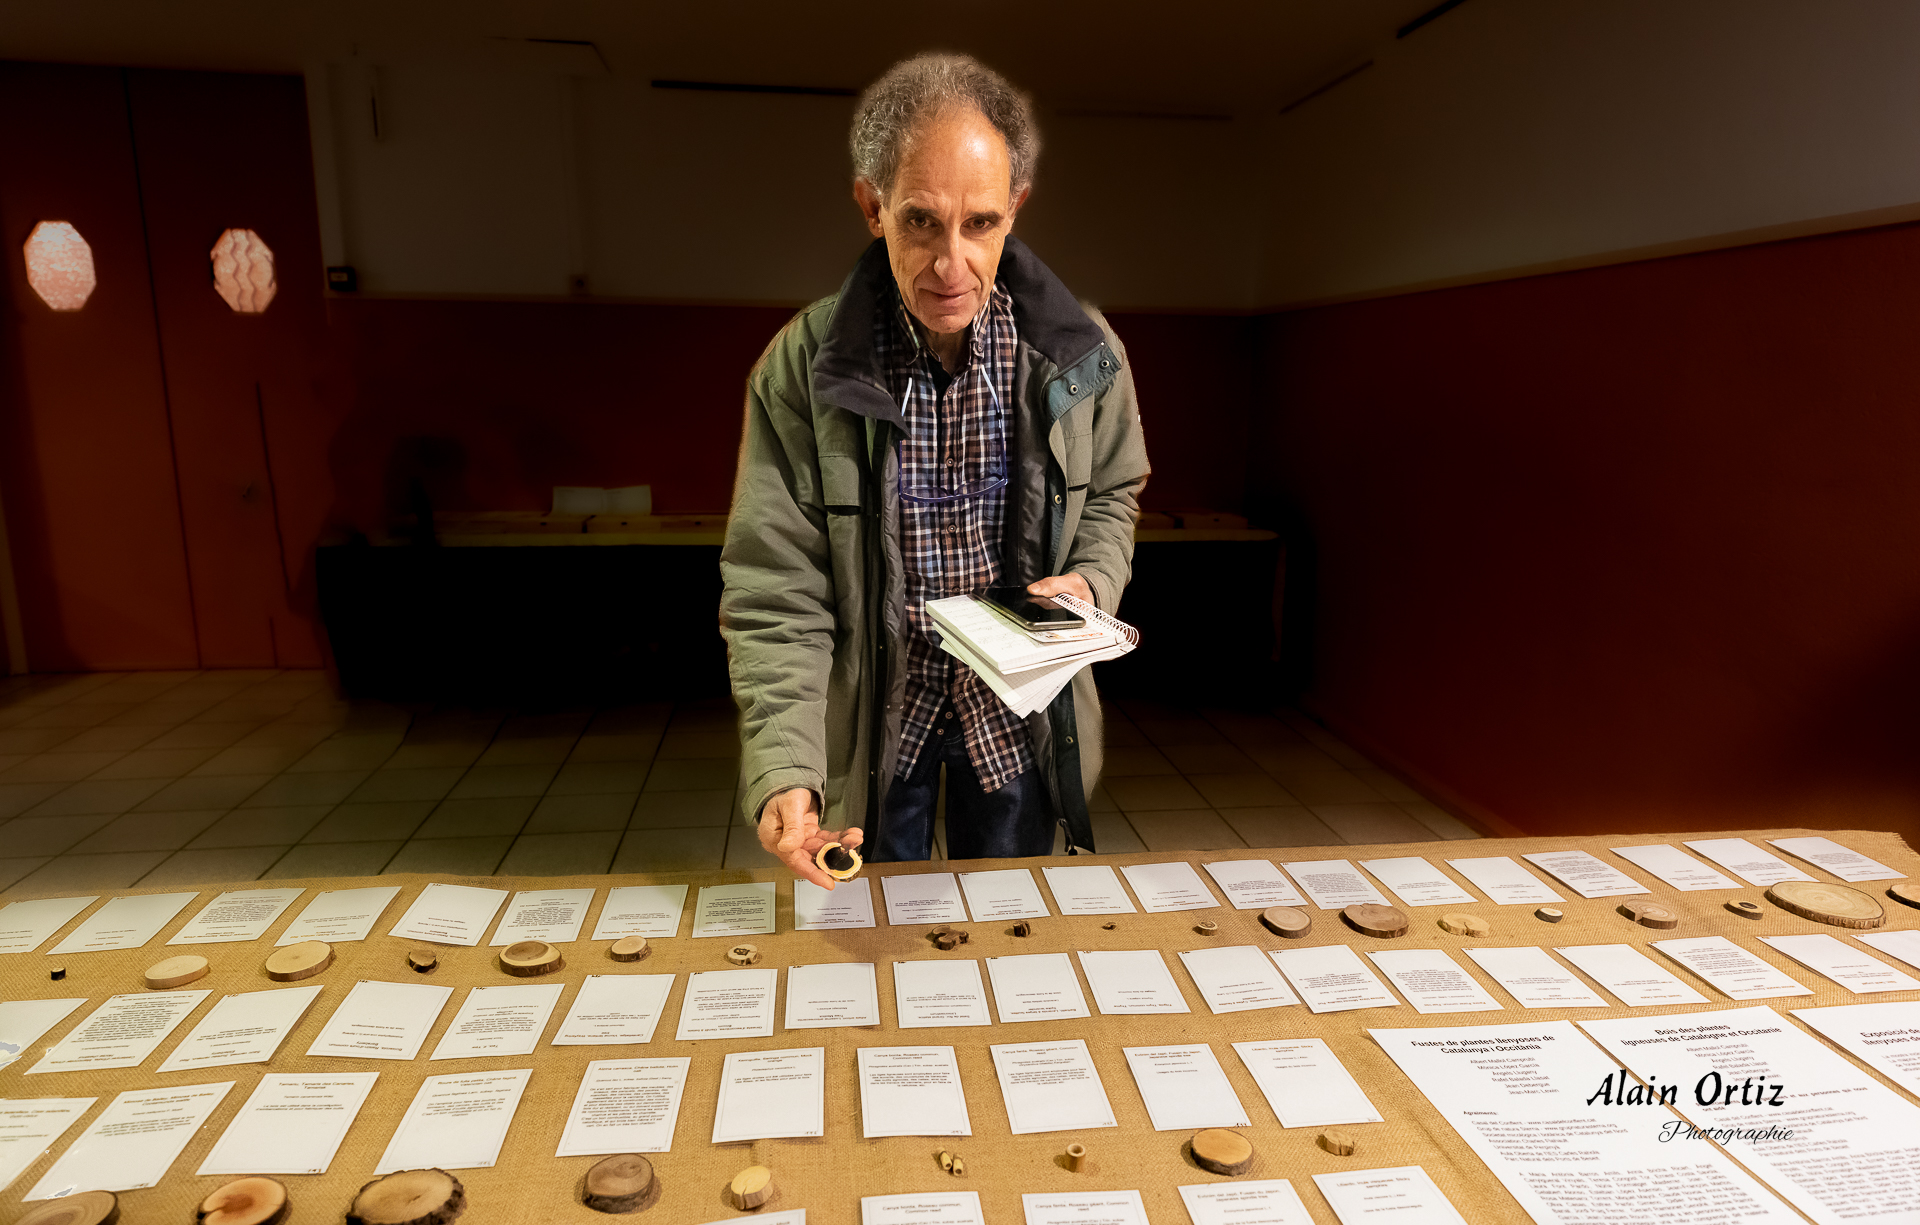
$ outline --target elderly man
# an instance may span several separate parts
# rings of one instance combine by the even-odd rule
[[[862,95],[853,126],[854,196],[875,239],[837,293],[806,308],[776,337],[751,374],[732,516],[722,560],[722,624],[741,723],[745,815],[765,845],[805,879],[832,888],[813,860],[831,825],[849,826],[831,838],[880,861],[929,858],[942,765],[946,774],[946,840],[950,858],[1047,855],[1062,827],[1070,850],[1093,848],[1086,796],[1099,775],[1101,722],[1090,674],[1084,670],[1048,708],[1020,719],[970,669],[940,649],[924,603],[998,584],[1026,584],[1035,595],[1070,593],[1113,612],[1130,575],[1137,496],[1149,474],[1133,385],[1118,338],[1009,232],[1031,186],[1039,142],[1027,98],[970,57],[927,54],[898,64]]]

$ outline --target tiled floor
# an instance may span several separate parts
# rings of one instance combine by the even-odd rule
[[[32,677],[0,682],[0,890],[14,897],[72,890],[395,872],[540,875],[757,866],[770,861],[735,811],[735,715],[725,701],[536,714],[402,708],[334,700],[321,672],[211,671]],[[1179,850],[1472,838],[1476,833],[1294,711],[1248,715],[1121,701],[1108,710],[1106,775],[1092,802],[1100,851]]]

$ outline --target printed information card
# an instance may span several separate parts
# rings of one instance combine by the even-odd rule
[[[307,1051],[307,1055],[405,1060],[413,1060],[452,993],[453,987],[363,980],[355,984]]]
[[[1274,905],[1305,906],[1307,902],[1283,873],[1266,859],[1209,862],[1203,866],[1236,909],[1263,909]]]
[[[1083,1039],[1065,1041],[991,1046],[991,1052],[1013,1135],[1119,1126],[1102,1083]]]
[[[1628,944],[1556,947],[1557,953],[1631,1007],[1704,1003],[1709,1000]]]
[[[862,878],[838,882],[832,892],[796,876],[794,883],[795,930],[802,931],[848,928],[874,928],[876,923],[870,880]]]
[[[226,996],[219,1000],[156,1069],[162,1073],[269,1061],[285,1038],[321,994],[324,987],[317,985],[286,987]]]
[[[1732,999],[1743,1000],[1812,995],[1813,991],[1721,935],[1683,939],[1655,940],[1649,944]]]
[[[1140,865],[1123,865],[1121,870],[1146,912],[1155,913],[1211,908],[1218,908],[1220,904],[1188,863],[1179,861],[1169,863]]]
[[[881,877],[881,881],[889,925],[911,925],[969,921],[956,878],[953,873],[919,873]]]
[[[1382,1117],[1353,1077],[1321,1038],[1236,1042],[1234,1048],[1284,1128],[1380,1122]]]
[[[276,948],[316,940],[331,943],[357,942],[365,940],[380,917],[401,891],[398,886],[387,886],[325,891],[313,898],[275,942]]]
[[[1208,1044],[1202,1043],[1166,1046],[1130,1047],[1122,1049],[1156,1131],[1189,1130],[1251,1126],[1247,1114]]]
[[[50,956],[79,952],[108,951],[143,947],[199,895],[197,891],[114,898],[98,909],[48,952]]]
[[[860,1047],[857,1052],[863,1135],[867,1139],[896,1136],[971,1136],[970,1119],[954,1050],[951,1046]]]
[[[540,891],[525,891],[514,894],[490,942],[491,946],[500,947],[527,940],[537,940],[555,944],[569,943],[577,939],[595,892],[592,887]]]
[[[818,1137],[824,1135],[824,1047],[731,1053],[724,1058],[711,1141],[716,1144],[775,1138]]]
[[[42,944],[99,897],[95,895],[14,902],[0,908],[0,954],[27,953]]]
[[[735,938],[775,933],[775,886],[772,881],[715,886],[704,886],[699,889],[690,938]]]
[[[1667,843],[1611,848],[1612,852],[1650,873],[1672,888],[1682,891],[1692,891],[1740,888],[1739,883]]]
[[[670,1151],[690,1063],[689,1057],[590,1061],[573,1102],[555,1154],[559,1157]]]
[[[1416,856],[1390,858],[1360,861],[1361,866],[1382,882],[1405,906],[1472,905],[1478,900],[1424,859]]]
[[[1077,956],[1094,994],[1095,1002],[1102,1014],[1161,1014],[1186,1013],[1190,1010],[1161,953],[1156,949],[1133,951],[1079,952]]]
[[[1441,949],[1408,949],[1398,950],[1370,951],[1367,956],[1420,1014],[1437,1014],[1502,1010],[1503,1006]]]
[[[905,1029],[951,1026],[984,1026],[992,1023],[979,963],[975,960],[893,961],[894,985],[898,1028]]]
[[[1062,915],[1105,915],[1138,913],[1112,868],[1104,865],[1081,867],[1042,867],[1047,884]]]
[[[1812,877],[1756,846],[1748,840],[1737,838],[1686,841],[1684,845],[1753,885],[1766,886],[1785,881],[1813,881]]]
[[[583,982],[570,1010],[549,1045],[631,1045],[651,1042],[676,976],[670,974],[648,975],[589,975]]]
[[[1826,837],[1810,836],[1768,840],[1770,844],[1799,858],[1818,865],[1845,881],[1854,882],[1901,879],[1906,875],[1864,855],[1849,849]]]
[[[389,933],[396,937],[463,946],[477,946],[508,894],[506,890],[490,889],[432,883],[426,886]]]
[[[1288,862],[1282,865],[1306,893],[1316,907],[1329,910],[1339,910],[1354,904],[1389,904],[1387,899],[1370,883],[1352,863],[1343,859],[1321,861]]]
[[[118,1095],[28,1192],[25,1201],[61,1198],[81,1190],[125,1191],[155,1186],[163,1179],[180,1154],[235,1084],[230,1082],[122,1092]]]
[[[303,887],[225,892],[216,897],[167,942],[168,946],[247,941],[257,940],[303,892]]]
[[[1508,856],[1494,856],[1454,859],[1448,859],[1446,863],[1484,893],[1494,904],[1507,905],[1553,903],[1565,900],[1549,886]]]
[[[373,1171],[380,1175],[408,1169],[437,1168],[446,1170],[490,1168],[497,1164],[500,1151],[531,1074],[531,1069],[443,1075],[425,1078]]]
[[[1014,869],[961,873],[958,877],[974,922],[985,922],[1050,916],[1037,884],[1029,869]]]
[[[270,1074],[263,1077],[196,1171],[198,1175],[297,1174],[325,1174],[379,1076],[376,1072],[327,1074]]]
[[[598,917],[593,936],[594,940],[614,940],[636,935],[650,939],[674,937],[678,931],[689,886],[685,885],[618,886],[609,890],[609,895]]]
[[[1584,898],[1646,894],[1650,891],[1622,872],[1582,849],[1568,851],[1526,854],[1521,857],[1547,872]]]
[[[34,1074],[138,1066],[150,1056],[160,1043],[212,994],[207,990],[182,990],[112,996],[46,1052],[26,1074]]]

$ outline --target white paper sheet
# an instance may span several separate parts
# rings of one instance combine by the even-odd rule
[[[650,939],[674,937],[678,932],[688,890],[687,884],[613,887],[598,917],[592,939],[597,940],[616,940],[633,934]]]
[[[875,965],[869,962],[799,965],[788,968],[783,1027],[788,1030],[820,1028],[876,1026],[880,1024]]]
[[[576,940],[596,891],[590,887],[549,890],[524,891],[513,894],[490,942],[490,946],[499,947],[525,940],[537,940],[555,944],[569,943]]]
[[[914,925],[947,922],[968,922],[968,917],[957,881],[953,873],[917,873],[882,877],[881,881],[889,925]]]
[[[645,975],[588,975],[550,1045],[631,1045],[651,1042],[675,978],[673,974]]]
[[[1441,949],[1397,949],[1369,952],[1367,956],[1417,1012],[1424,1014],[1444,1014],[1503,1010],[1503,1006]]]
[[[1854,994],[1872,994],[1894,991],[1920,990],[1920,981],[1832,936],[1820,932],[1782,936],[1760,936],[1761,942],[1844,987]]]
[[[1905,930],[1862,933],[1853,933],[1853,938],[1868,945],[1884,955],[1894,958],[1916,968],[1920,968],[1920,930]]]
[[[1323,1040],[1315,1038],[1237,1042],[1232,1045],[1284,1128],[1340,1125],[1383,1121],[1382,1117],[1356,1081]]]
[[[1554,951],[1599,983],[1626,1004],[1633,1007],[1705,1003],[1707,999],[1628,944],[1557,947]]]
[[[1306,900],[1280,870],[1266,859],[1209,862],[1203,865],[1235,909],[1262,909],[1273,905],[1306,906]]]
[[[139,1066],[167,1036],[212,993],[206,989],[139,993],[113,996],[50,1048],[26,1074],[33,1074]]]
[[[1678,1110],[1703,1131],[1735,1130],[1722,1140],[1741,1162],[1818,1225],[1863,1221],[1910,1222],[1920,1217],[1920,1108],[1766,1006],[1673,1016],[1653,1016],[1580,1023],[1613,1056],[1637,1074],[1680,1087]],[[1698,1101],[1718,1088],[1722,1105],[1703,1106]],[[1766,1091],[1747,1095],[1748,1081],[1764,1082]]]
[[[382,1175],[405,1169],[438,1168],[445,1170],[492,1168],[495,1164],[532,1071],[522,1069],[432,1076],[424,1079],[373,1172]]]
[[[43,1000],[0,1001],[0,1070],[13,1062],[50,1030],[88,1001],[85,997]]]
[[[1747,841],[1738,837],[1687,841],[1684,845],[1751,884],[1765,886],[1784,881],[1810,881],[1814,878]]]
[[[1310,1010],[1316,1014],[1375,1007],[1397,1006],[1399,1001],[1350,948],[1344,945],[1331,945],[1311,948],[1269,951],[1269,955]]]
[[[821,1137],[824,1133],[824,1047],[728,1053],[722,1067],[711,1142],[715,1144],[774,1138]]]
[[[1115,1191],[1079,1191],[1064,1193],[1026,1193],[1022,1195],[1025,1225],[1150,1225],[1138,1190]]]
[[[306,891],[302,888],[284,888],[225,892],[220,894],[167,941],[168,946],[251,941],[259,939],[290,905]]]
[[[746,936],[771,934],[775,933],[775,885],[772,881],[701,887],[697,896],[691,938],[736,938]]]
[[[1079,952],[1077,956],[1093,993],[1096,1005],[1102,1014],[1168,1014],[1189,1012],[1190,1008],[1159,951],[1151,949],[1134,951]]]
[[[1682,891],[1692,891],[1739,888],[1740,884],[1677,848],[1666,843],[1611,848],[1612,852],[1650,873],[1672,888]]]
[[[1274,964],[1259,947],[1247,945],[1196,949],[1178,953],[1181,961],[1214,1015],[1294,1005],[1300,1002]]]
[[[269,1061],[292,1028],[299,1022],[324,989],[320,984],[249,992],[221,997],[156,1069],[164,1073]]]
[[[1055,902],[1062,915],[1105,915],[1138,913],[1110,865],[1081,867],[1043,867],[1042,871]]]
[[[951,1046],[860,1047],[857,1052],[863,1138],[869,1139],[897,1136],[971,1136],[970,1116],[954,1050]]]
[[[459,1058],[532,1055],[565,987],[562,983],[473,987],[469,991],[458,1012],[429,1057],[430,1061]]]
[[[1768,840],[1770,844],[1799,858],[1818,865],[1843,880],[1851,882],[1902,879],[1907,875],[1824,837],[1793,837]]]
[[[1609,1003],[1539,947],[1490,948],[1486,947],[1468,947],[1461,950],[1526,1008],[1611,1007]]]
[[[670,1152],[690,1064],[688,1056],[591,1061],[587,1066],[568,1115],[555,1155],[561,1157],[630,1153]]]
[[[1193,1225],[1314,1225],[1313,1220],[1288,1179],[1272,1179],[1182,1186],[1178,1188]]]
[[[1584,850],[1571,850],[1527,854],[1522,857],[1548,873],[1584,898],[1647,894],[1652,892],[1632,878]]]
[[[306,1053],[311,1056],[326,1056],[413,1060],[451,995],[454,988],[429,984],[362,980],[356,983],[329,1019]]]
[[[985,1225],[977,1192],[948,1190],[867,1197],[861,1199],[861,1225]],[[726,1225],[720,1221],[712,1225]]]
[[[983,922],[1050,916],[1037,883],[1030,870],[1022,868],[990,871],[959,873],[958,878],[974,922]]]
[[[1208,1044],[1197,1044],[1125,1047],[1123,1053],[1147,1108],[1152,1126],[1158,1131],[1251,1126],[1247,1114]]]
[[[0,955],[29,952],[38,947],[94,902],[98,900],[97,895],[14,902],[0,908]]]
[[[80,1098],[52,1098],[17,1100],[0,1100],[0,1190],[7,1188],[97,1102],[97,1097]]]
[[[509,891],[436,883],[429,883],[388,933],[397,937],[461,946],[477,946],[507,896]]]
[[[195,1172],[199,1175],[320,1174],[327,1170],[379,1076],[376,1072],[325,1074],[270,1074],[263,1077]]]
[[[234,1085],[230,1082],[122,1092],[118,1095],[23,1197],[28,1201],[62,1198],[77,1191],[93,1190],[122,1191],[155,1186],[163,1179],[177,1157]]]
[[[336,943],[363,941],[400,891],[398,886],[385,886],[323,891],[309,902],[275,942],[276,948],[315,940]]]
[[[113,898],[93,913],[49,951],[49,955],[138,948],[149,942],[191,902],[200,895],[197,891]]]
[[[1122,866],[1121,871],[1146,912],[1156,913],[1212,908],[1219,908],[1220,904],[1189,863],[1182,861],[1168,863]]]
[[[1408,856],[1359,861],[1360,865],[1385,885],[1403,905],[1414,906],[1445,905],[1473,905],[1479,900],[1454,882],[1442,871],[1421,857]]]
[[[972,960],[893,961],[896,1026],[901,1029],[949,1026],[986,1026],[992,1022],[978,961]]]
[[[1311,1176],[1343,1225],[1370,1225],[1383,1220],[1399,1225],[1467,1225],[1463,1219],[1421,1166],[1407,1166]]]
[[[1090,1013],[1070,959],[1064,952],[987,958],[987,967],[1000,1022],[1004,1023],[1089,1017]]]
[[[1908,1093],[1920,1098],[1920,1002],[1905,1001],[1849,1005],[1792,1010],[1792,1015],[1905,1089]]]
[[[1510,857],[1490,856],[1446,860],[1448,866],[1465,877],[1494,903],[1500,905],[1548,903],[1564,901],[1558,893]]]
[[[1317,908],[1339,911],[1349,905],[1366,903],[1386,905],[1388,901],[1360,872],[1351,862],[1343,859],[1287,862],[1282,865],[1306,893]]]
[[[1813,991],[1724,937],[1705,937],[1651,941],[1651,946],[1689,970],[1732,999],[1743,1000],[1812,995]]]
[[[1077,1039],[1053,1042],[999,1045],[990,1047],[1011,1130],[1014,1135],[1118,1126],[1112,1108],[1084,1041]]]
[[[751,1218],[732,1217],[727,1221],[716,1221],[707,1225],[729,1225],[729,1221],[736,1224],[743,1219],[750,1219],[757,1225],[806,1225],[806,1209],[802,1208],[769,1214],[754,1213]]]
[[[769,1037],[773,1032],[775,999],[778,971],[772,967],[691,973],[681,1009],[676,1040],[704,1040],[720,1038]]]
[[[838,882],[832,892],[799,877],[794,880],[795,931],[877,927],[870,881],[864,877]]]

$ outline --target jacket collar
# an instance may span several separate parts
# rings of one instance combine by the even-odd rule
[[[890,396],[872,339],[878,312],[890,308],[893,285],[885,240],[871,242],[841,287],[829,329],[813,359],[811,367],[813,397],[858,415],[903,425],[900,409]],[[1013,298],[1015,323],[1023,342],[1060,370],[1071,368],[1104,342],[1104,334],[1059,279],[1017,238],[1008,236],[996,277]]]

